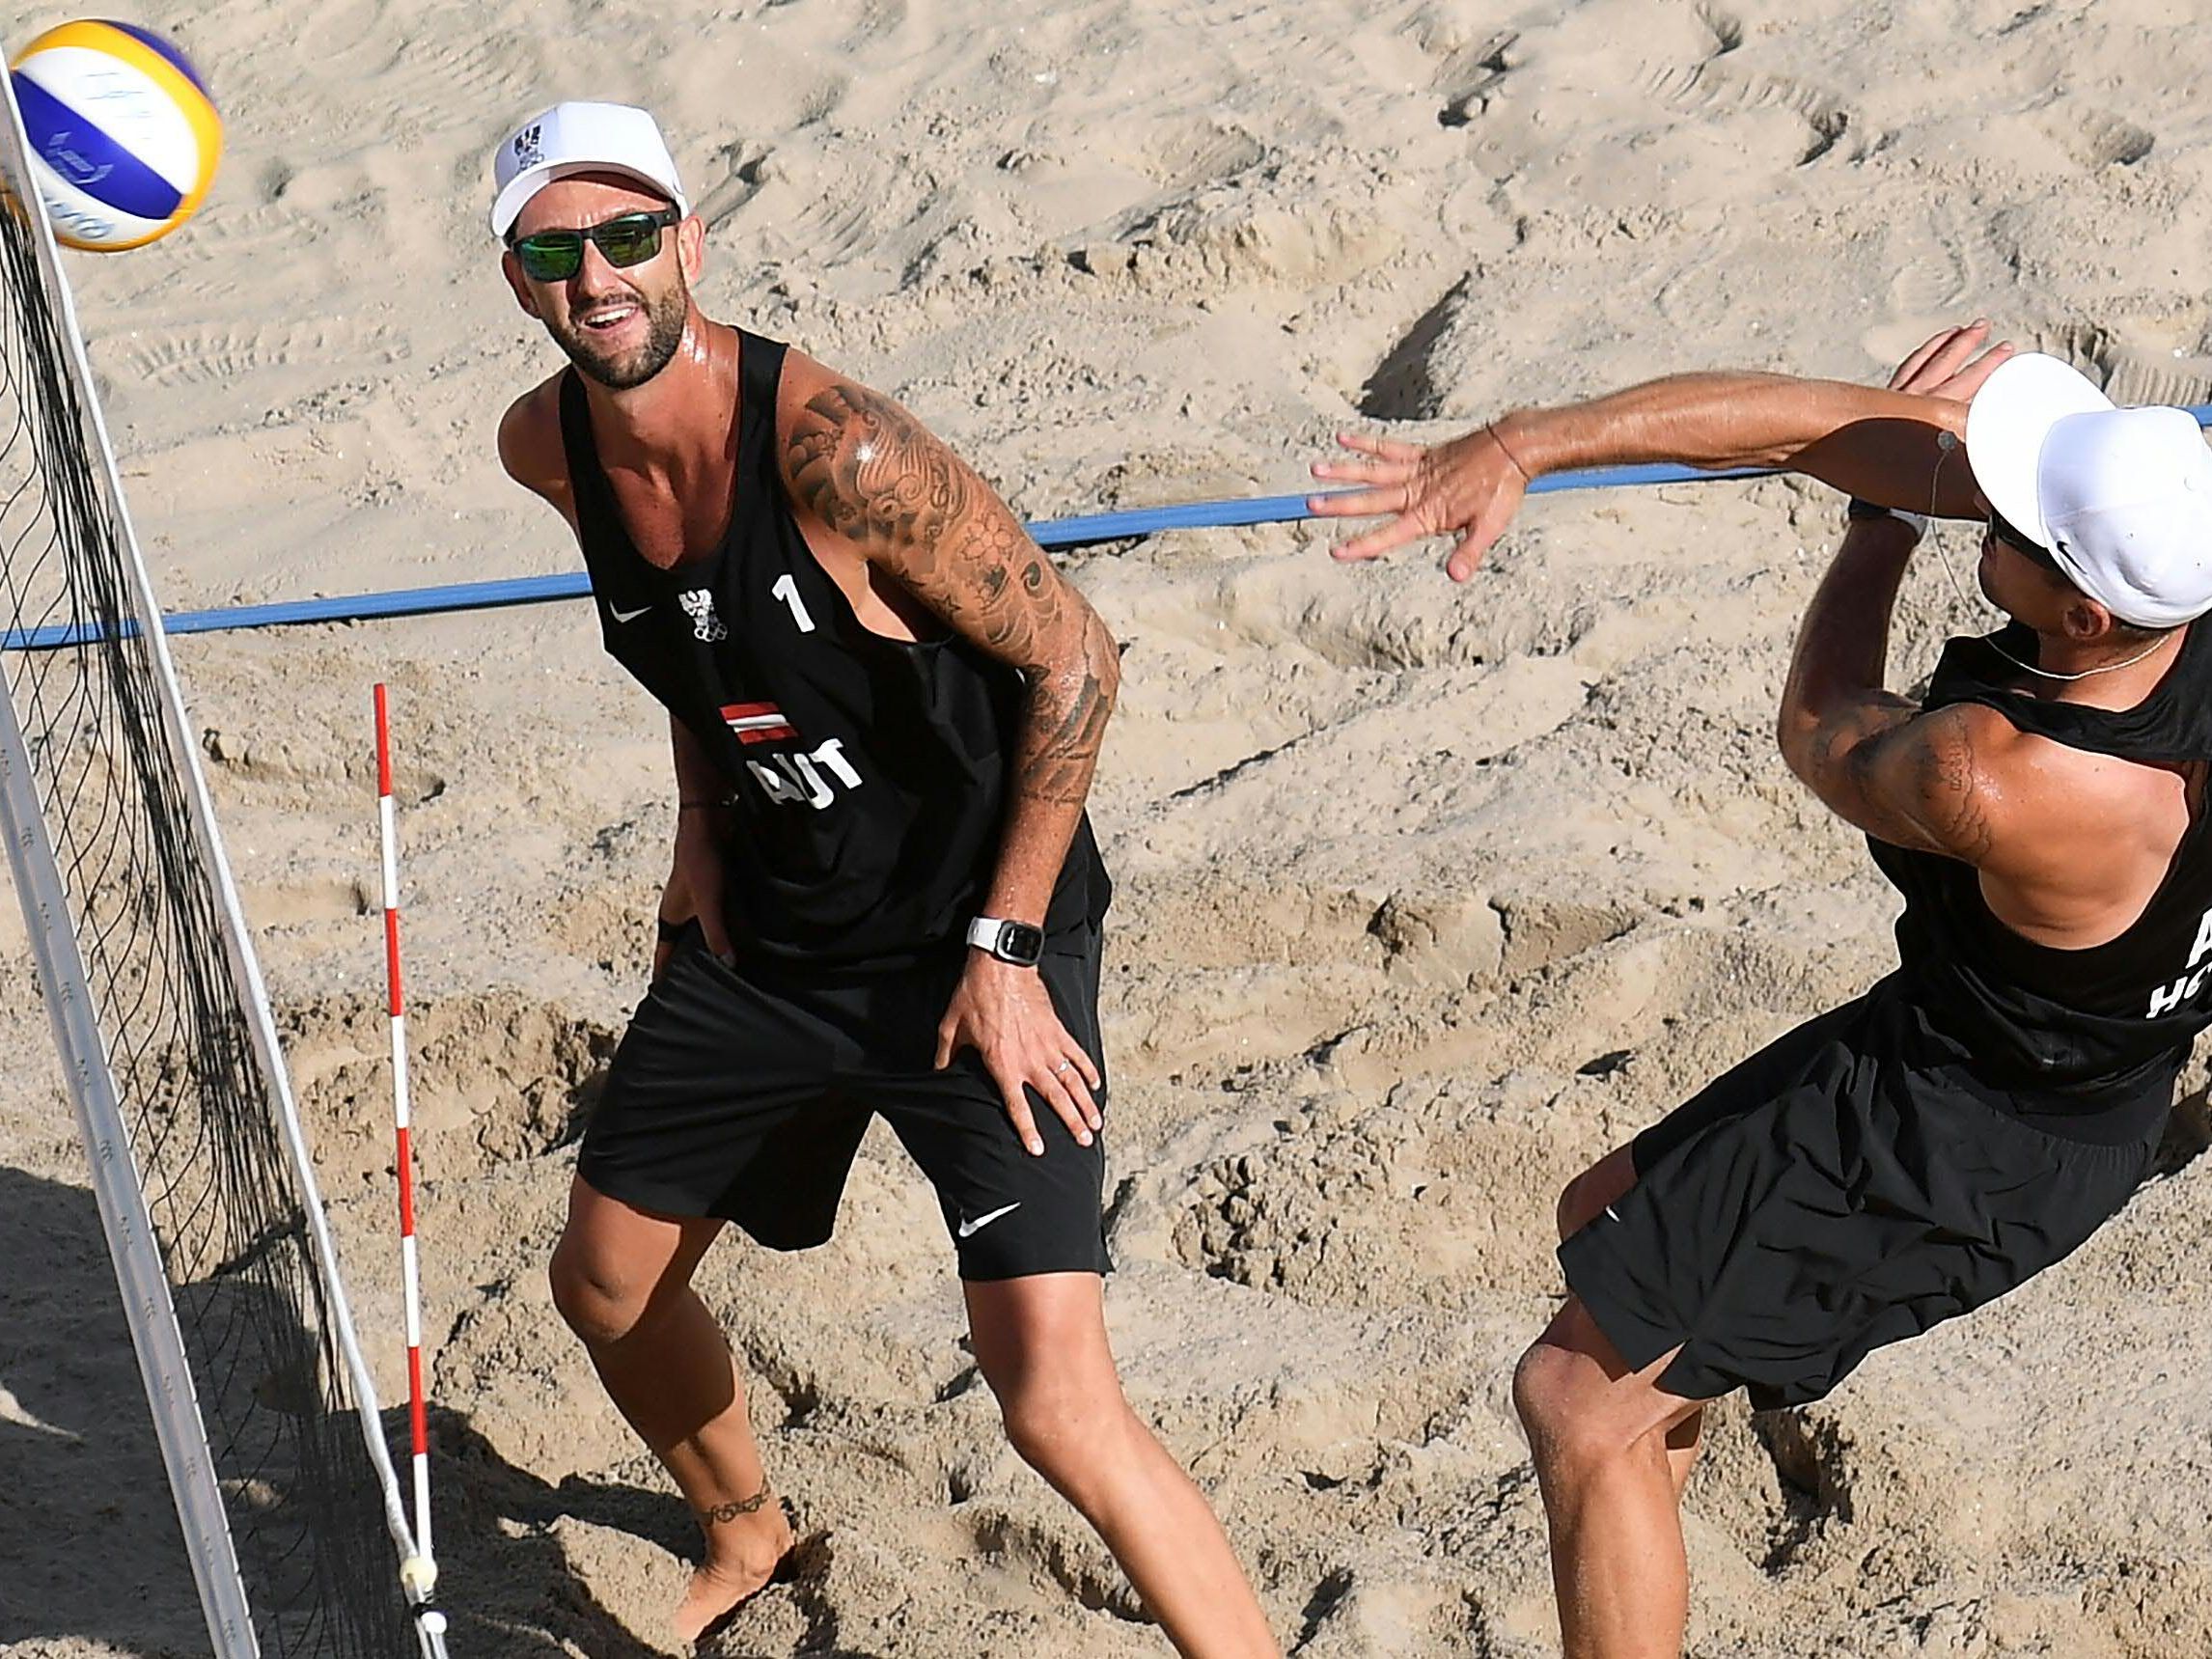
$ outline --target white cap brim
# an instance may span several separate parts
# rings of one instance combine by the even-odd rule
[[[666,182],[638,170],[617,163],[598,161],[549,162],[521,172],[497,195],[490,216],[490,228],[495,237],[504,241],[528,201],[544,187],[563,179],[591,173],[613,174],[631,180],[646,191],[671,201],[686,216],[690,211],[689,204],[680,192],[672,193]]]
[[[2040,505],[2039,465],[2045,441],[2056,423],[2071,415],[2114,409],[2114,402],[2078,370],[2047,354],[2028,353],[2010,358],[1994,372],[1973,398],[1968,409],[1966,448],[1976,484],[1991,507],[2008,522],[2048,549],[2053,540]]]

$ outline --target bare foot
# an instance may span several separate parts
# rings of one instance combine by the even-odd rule
[[[672,1620],[677,1641],[690,1644],[773,1581],[796,1539],[788,1516],[779,1503],[734,1520],[717,1522],[706,1529],[706,1559],[696,1570]]]

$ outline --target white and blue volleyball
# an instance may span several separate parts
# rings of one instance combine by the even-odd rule
[[[11,68],[11,84],[28,138],[36,182],[57,239],[73,248],[111,252],[142,246],[175,230],[201,205],[214,177],[221,150],[221,120],[197,71],[179,48],[152,31],[123,22],[82,19],[49,30],[27,45]]]

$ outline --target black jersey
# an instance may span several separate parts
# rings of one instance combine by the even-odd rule
[[[712,553],[663,571],[637,553],[596,455],[588,401],[573,369],[564,374],[560,400],[564,441],[583,547],[608,651],[688,729],[724,776],[733,805],[727,904],[733,941],[742,952],[784,966],[899,966],[959,939],[986,895],[1005,824],[1007,777],[1025,700],[1020,673],[955,638],[903,643],[867,629],[801,537],[776,461],[777,393],[785,353],[783,345],[740,331],[740,419],[730,529]],[[1110,890],[1086,816],[1061,871],[1045,923],[1047,935],[1064,934],[1102,915]]]
[[[2164,880],[2141,916],[2116,938],[2092,948],[2058,949],[2029,941],[1990,913],[1974,868],[1949,857],[1870,842],[1876,863],[1906,899],[1896,928],[1900,956],[1898,986],[1922,1010],[1929,1025],[1961,1043],[1983,1081],[2034,1096],[2023,1105],[2037,1116],[2097,1112],[2171,1089],[2194,1038],[2212,1019],[2212,813],[2201,810],[2191,823]],[[1929,709],[1964,703],[1985,704],[2020,730],[2070,747],[2147,763],[2186,765],[2212,760],[2212,622],[2194,625],[2172,666],[2152,693],[2134,707],[2115,711],[2035,698],[2009,684],[2018,672],[1997,649],[2032,663],[2037,643],[2032,631],[2016,623],[1987,638],[1954,639],[1946,647],[1924,703]]]

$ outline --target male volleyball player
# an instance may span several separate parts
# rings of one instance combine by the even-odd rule
[[[1464,538],[1452,557],[1460,571],[1501,531],[1532,471],[1626,458],[1789,463],[1894,503],[1985,515],[1979,585],[2011,621],[1987,638],[1951,640],[1920,705],[1883,689],[1890,615],[1924,520],[1854,499],[1841,545],[1804,620],[1780,710],[1784,760],[1830,808],[1867,834],[1875,863],[1903,895],[1898,968],[1865,996],[1785,1035],[1569,1184],[1558,1206],[1569,1300],[1519,1365],[1513,1383],[1549,1519],[1556,1592],[1568,1659],[1645,1659],[1681,1652],[1688,1580],[1677,1509],[1706,1401],[1742,1386],[1762,1408],[1816,1400],[1869,1353],[1991,1301],[2067,1255],[2125,1203],[2150,1165],[2192,1038],[2212,1020],[2212,837],[2203,790],[2212,760],[2212,623],[2191,625],[2212,608],[2212,455],[2186,410],[2115,408],[2087,380],[2048,356],[1974,355],[1980,327],[1931,340],[1883,392],[1758,376],[1679,377],[1565,411],[1508,417],[1444,455],[1364,446],[1367,461],[1316,469],[1369,484],[1346,508],[1400,513],[1354,555],[1433,529]]]
[[[586,1133],[551,1283],[615,1402],[668,1469],[705,1529],[705,1555],[675,1621],[692,1639],[771,1581],[793,1537],[761,1466],[731,1352],[690,1277],[727,1221],[774,1250],[822,1244],[870,1115],[881,1112],[934,1187],[961,1272],[976,1359],[1016,1449],[1093,1524],[1176,1647],[1190,1655],[1275,1654],[1268,1626],[1205,1500],[1124,1403],[1102,1319],[1102,1073],[1097,1016],[1100,926],[1110,889],[1083,807],[1119,678],[1115,641],[981,479],[899,404],[781,345],[705,318],[693,300],[705,236],[650,115],[625,106],[566,102],[525,122],[497,151],[492,223],[514,297],[567,353],[570,365],[516,401],[498,432],[502,463],[569,522],[591,573],[606,649],[670,710],[678,821],[654,971]]]

